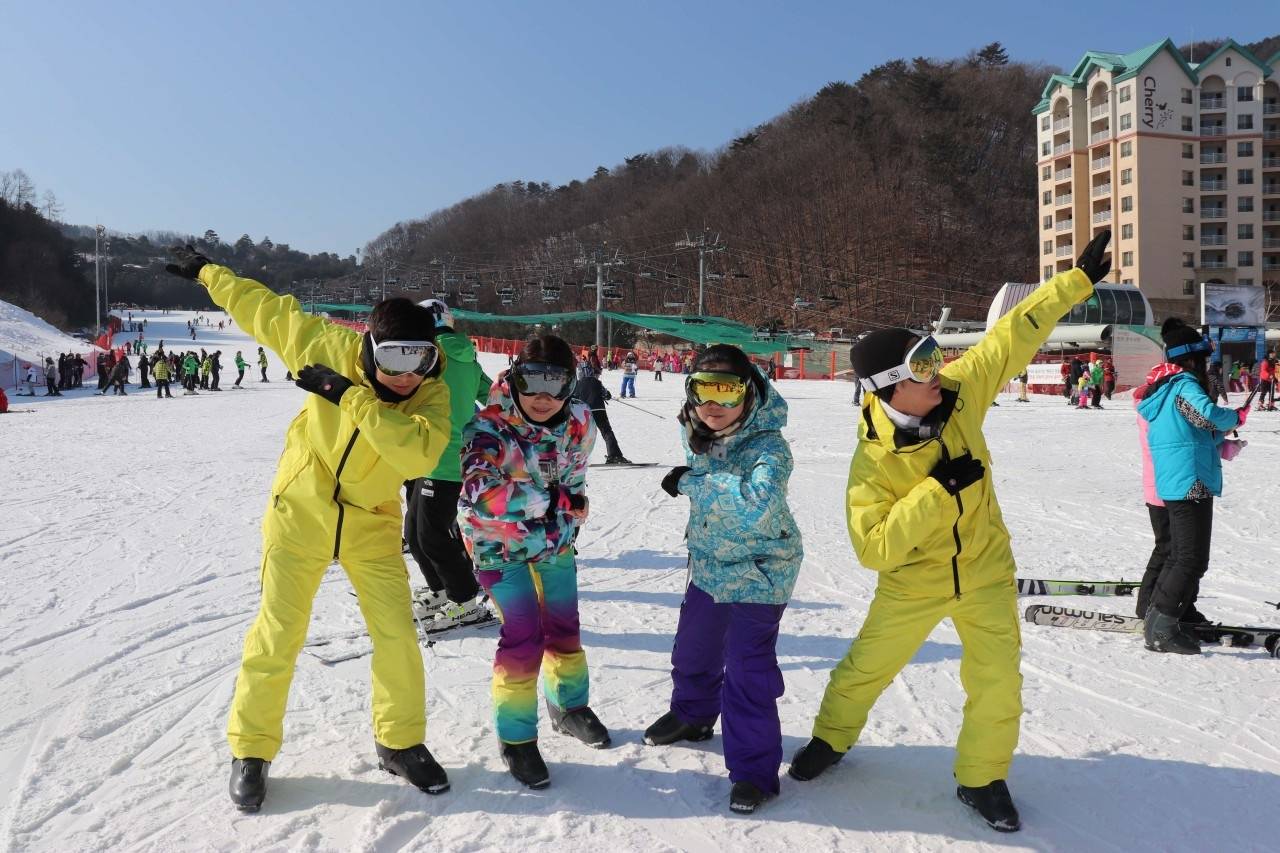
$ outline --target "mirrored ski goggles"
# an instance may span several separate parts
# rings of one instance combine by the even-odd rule
[[[535,362],[517,364],[512,371],[512,384],[519,393],[530,396],[541,394],[546,394],[558,400],[568,399],[572,394],[576,384],[574,372],[558,365]]]
[[[379,342],[370,335],[374,361],[378,369],[388,376],[397,376],[412,373],[422,376],[428,375],[436,365],[438,358],[438,349],[434,343],[427,341],[393,341]]]
[[[741,404],[748,393],[748,380],[734,374],[721,372],[697,372],[689,375],[686,381],[686,397],[694,407],[708,403],[714,403],[722,407],[731,408]]]
[[[914,345],[907,353],[902,364],[860,380],[864,391],[873,391],[909,379],[922,383],[930,382],[937,376],[943,365],[943,354],[936,340],[931,335],[923,338]]]

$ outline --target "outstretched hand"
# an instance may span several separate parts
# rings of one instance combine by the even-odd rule
[[[169,248],[169,252],[174,256],[176,263],[167,264],[165,268],[168,273],[197,282],[200,270],[211,261],[195,249],[190,243],[185,246],[176,245]]]
[[[1077,266],[1089,277],[1092,283],[1096,284],[1106,276],[1111,268],[1111,260],[1103,259],[1113,232],[1108,229],[1095,236],[1084,249],[1077,262]]]

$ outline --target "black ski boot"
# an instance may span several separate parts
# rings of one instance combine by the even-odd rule
[[[730,809],[734,812],[740,814],[751,814],[770,796],[749,781],[739,781],[732,784],[730,799]]]
[[[513,777],[518,781],[532,789],[539,789],[547,787],[550,781],[548,768],[541,756],[537,746],[537,740],[516,744],[501,742],[501,756]]]
[[[434,795],[449,791],[450,785],[446,772],[435,760],[425,745],[420,744],[401,750],[395,750],[375,742],[380,768],[391,774],[404,778],[411,784],[426,793]]]
[[[669,711],[646,729],[644,733],[644,742],[649,745],[667,745],[682,741],[700,742],[711,739],[713,735],[713,727],[709,725],[696,725],[685,723],[673,712]]]
[[[1020,818],[1004,780],[996,780],[985,786],[975,787],[958,786],[957,795],[961,802],[976,810],[991,828],[1001,832],[1015,832],[1020,830]]]
[[[1153,651],[1192,655],[1200,654],[1201,650],[1198,642],[1181,629],[1178,617],[1162,614],[1154,604],[1149,607],[1144,620],[1144,638],[1146,649]]]
[[[230,798],[237,808],[244,812],[258,812],[265,798],[269,762],[262,758],[233,758],[229,789]]]
[[[602,749],[611,746],[611,738],[607,729],[592,710],[587,706],[567,711],[557,708],[548,699],[546,706],[554,731],[572,736],[593,748]]]
[[[845,753],[837,751],[822,739],[815,736],[808,743],[795,753],[788,769],[788,775],[799,781],[809,781],[820,775],[843,758]]]

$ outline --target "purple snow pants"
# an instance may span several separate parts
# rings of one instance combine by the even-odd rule
[[[725,760],[731,782],[748,781],[770,795],[779,793],[779,770],[782,757],[781,732],[776,700],[783,695],[785,685],[775,656],[779,625],[786,604],[717,603],[705,592],[690,582],[683,599],[672,656],[673,676],[671,711],[688,724],[712,725],[720,716]]]

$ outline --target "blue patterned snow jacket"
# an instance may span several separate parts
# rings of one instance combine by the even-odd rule
[[[773,386],[764,383],[768,390],[763,405],[757,400],[740,430],[715,442],[707,454],[694,454],[682,429],[683,441],[690,470],[680,477],[679,490],[691,499],[690,517],[686,533],[691,561],[692,581],[719,603],[787,604],[794,587],[803,556],[801,536],[787,504],[787,485],[794,465],[789,447],[781,432],[787,421],[787,405]]]
[[[1138,414],[1148,422],[1148,441],[1155,477],[1156,492],[1163,501],[1191,500],[1221,495],[1222,472],[1219,446],[1225,437],[1225,432],[1238,425],[1239,417],[1235,410],[1216,406],[1192,374],[1184,371],[1172,374],[1151,385],[1138,405]]]

